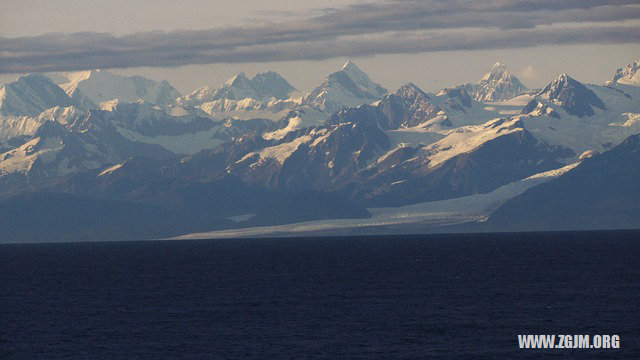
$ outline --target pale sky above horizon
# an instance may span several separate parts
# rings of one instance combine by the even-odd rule
[[[541,87],[563,71],[583,82],[600,83],[612,77],[616,69],[640,58],[640,40],[635,36],[640,27],[640,8],[637,1],[611,1],[612,6],[585,9],[586,4],[596,1],[535,0],[537,15],[531,15],[526,3],[515,0],[509,9],[499,8],[509,1],[485,0],[488,11],[479,13],[474,34],[454,23],[475,21],[476,16],[463,13],[464,1],[368,1],[350,0],[326,1],[192,0],[175,1],[163,0],[64,0],[56,1],[32,0],[12,1],[0,0],[0,82],[13,81],[20,72],[11,69],[50,69],[61,66],[90,67],[95,56],[81,62],[83,54],[73,55],[85,43],[99,52],[118,42],[131,47],[120,58],[104,56],[106,64],[115,66],[110,71],[125,75],[139,74],[157,80],[167,79],[183,94],[205,85],[215,86],[243,70],[248,76],[267,70],[277,71],[299,90],[309,91],[328,74],[338,69],[347,59],[351,59],[375,81],[392,91],[406,82],[413,82],[428,92],[465,82],[477,82],[497,60],[502,62],[530,88]],[[229,39],[237,42],[224,49],[251,49],[230,54],[208,53],[190,62],[188,45],[224,46]],[[434,15],[449,32],[431,28],[427,19]],[[156,47],[135,53],[147,44],[166,41],[170,50]],[[586,39],[575,41],[576,33],[562,33],[583,26]],[[109,34],[109,38],[84,39],[86,32]],[[18,55],[34,53],[33,57],[11,63],[13,52]],[[148,61],[157,52],[166,58],[161,62]],[[562,30],[555,40],[548,40],[551,35],[556,36],[554,26]],[[537,41],[524,47],[518,41]],[[281,40],[301,33],[300,39]],[[504,11],[513,12],[513,17],[504,17]],[[460,37],[469,37],[469,41],[456,42]],[[49,38],[42,34],[62,33]],[[263,33],[276,34],[271,37],[262,37]],[[148,33],[159,30],[167,33]],[[532,24],[521,24],[524,19]]]

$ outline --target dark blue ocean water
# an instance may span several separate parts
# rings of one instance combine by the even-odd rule
[[[383,359],[403,358],[470,359],[557,358],[640,358],[640,232],[595,232],[331,238],[41,244],[0,246],[0,359],[152,358],[157,359],[186,358]],[[517,334],[618,334],[621,338],[621,350],[518,350]]]

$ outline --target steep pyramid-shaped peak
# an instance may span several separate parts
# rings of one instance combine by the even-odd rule
[[[356,107],[363,104],[369,104],[382,98],[387,92],[387,90],[374,82],[352,62],[348,61],[340,70],[327,76],[324,81],[305,98],[303,104],[312,106],[326,113],[332,113],[346,107]]]
[[[71,98],[56,84],[48,77],[42,74],[30,74],[18,77],[16,81],[4,84],[0,86],[0,115],[31,116],[35,116],[47,109],[56,106],[70,106],[75,104]]]
[[[359,67],[349,59],[342,67],[339,72],[341,72],[345,74],[355,82],[364,84],[365,83],[372,83],[372,82],[368,75],[359,68]]]
[[[413,83],[407,83],[398,89],[395,93],[387,95],[374,104],[386,117],[379,119],[379,125],[384,129],[388,130],[393,129],[414,127],[419,125],[432,126],[438,125],[443,126],[451,126],[444,110],[431,102],[429,96]]]
[[[355,63],[350,60],[348,60],[341,68],[341,70],[346,71],[361,71],[357,66]]]
[[[584,85],[578,81],[574,79],[565,73],[561,73],[551,82],[544,87],[539,93],[538,95],[546,98],[553,99],[557,98],[560,92],[565,91],[574,91],[584,87]]]
[[[501,62],[496,62],[488,73],[475,85],[468,84],[469,89],[473,94],[475,99],[479,101],[502,101],[507,100],[522,94],[528,90],[526,86],[518,79],[507,71],[505,66]]]
[[[232,86],[237,86],[241,84],[248,83],[249,80],[246,75],[243,71],[241,71],[235,76],[231,78],[225,82],[225,85]]]
[[[421,96],[427,98],[429,98],[428,97],[425,92],[420,89],[419,87],[412,83],[407,83],[398,89],[395,93],[398,96],[405,98],[416,98],[417,96]]]
[[[211,101],[223,99],[236,100],[242,100],[248,98],[260,100],[260,97],[253,88],[250,81],[247,77],[244,72],[240,72],[220,86],[209,96],[207,96],[207,101]]]
[[[496,62],[492,67],[490,71],[484,75],[481,81],[488,81],[492,79],[499,79],[506,76],[511,76],[511,74],[506,70],[506,66],[499,62]]]
[[[537,96],[550,99],[551,100],[558,100],[562,101],[561,97],[570,95],[575,96],[582,95],[591,97],[590,93],[597,98],[593,92],[587,88],[584,84],[565,73],[563,73],[555,77],[553,81],[546,85],[537,95]]]
[[[339,78],[346,75],[356,86],[361,92],[375,98],[383,97],[387,92],[387,90],[372,81],[368,75],[359,68],[356,64],[349,60],[343,66],[340,71],[329,75],[328,80],[332,78]]]
[[[278,73],[273,71],[269,71],[257,74],[249,81],[254,90],[265,100],[269,98],[274,98],[282,100],[288,99],[296,89]]]
[[[398,89],[402,89],[414,91],[423,92],[418,86],[411,82],[407,83]]]
[[[497,61],[492,67],[489,72],[485,74],[479,83],[485,82],[496,81],[500,81],[511,80],[515,78],[507,69],[505,65]]]
[[[20,85],[34,84],[32,85],[40,84],[45,84],[43,83],[55,85],[52,80],[48,77],[42,74],[38,73],[33,73],[31,74],[23,75],[19,76],[13,84]]]
[[[602,110],[607,109],[602,101],[595,93],[580,82],[574,79],[565,73],[558,75],[558,76],[537,94],[538,97],[546,99],[562,107],[568,113],[580,117],[594,115],[593,106]]]

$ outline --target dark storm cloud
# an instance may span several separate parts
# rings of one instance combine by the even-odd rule
[[[12,73],[42,71],[67,71],[94,68],[119,68],[143,66],[174,66],[194,64],[250,62],[262,62],[400,53],[415,53],[450,50],[471,50],[501,48],[518,48],[552,44],[617,43],[640,43],[640,27],[634,22],[626,26],[610,26],[612,22],[620,25],[622,20],[640,20],[640,1],[610,0],[604,5],[602,1],[540,0],[517,1],[497,0],[435,0],[429,1],[397,0],[389,2],[360,4],[340,9],[331,9],[316,17],[274,24],[201,30],[143,32],[124,36],[115,36],[104,33],[81,32],[68,34],[46,34],[32,37],[0,38],[0,73]]]

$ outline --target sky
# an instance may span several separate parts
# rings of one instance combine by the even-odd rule
[[[183,94],[205,85],[215,86],[243,70],[248,75],[269,70],[277,71],[301,91],[309,91],[350,58],[375,81],[391,90],[411,81],[425,90],[432,91],[465,82],[477,82],[497,60],[502,62],[530,88],[542,87],[562,71],[583,82],[601,83],[612,77],[616,69],[640,58],[640,0],[335,0],[331,1],[249,0],[56,0],[0,0],[0,82],[12,81],[21,73],[56,71],[72,71],[101,68],[125,75],[139,74],[157,80],[167,79]]]

